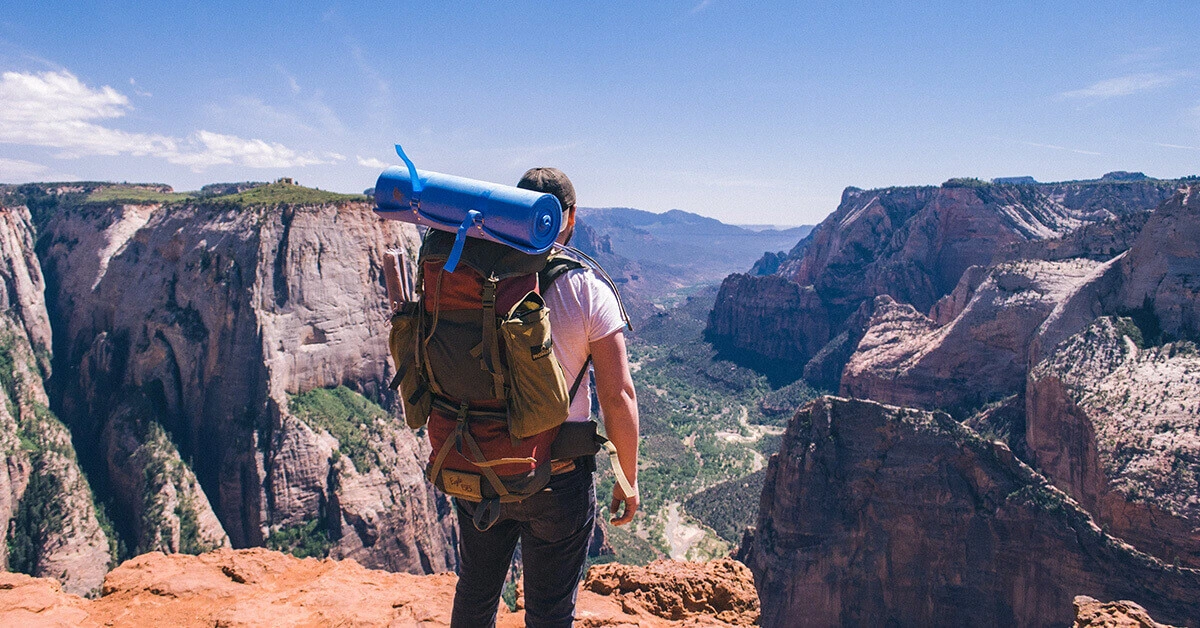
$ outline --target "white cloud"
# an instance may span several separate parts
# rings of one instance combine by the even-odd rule
[[[186,165],[197,171],[216,165],[231,164],[254,168],[299,167],[324,163],[345,158],[339,155],[318,156],[310,152],[299,152],[279,144],[200,130],[183,139],[157,134],[129,132],[104,126],[98,122],[122,117],[131,109],[128,98],[111,87],[91,88],[67,71],[33,73],[4,72],[0,79],[0,143],[53,147],[62,151],[58,156],[64,158],[99,155],[108,156],[125,155],[158,157],[175,164]]]
[[[369,168],[378,169],[384,169],[392,165],[375,158],[364,158],[360,156],[357,156],[357,161],[358,165]]]
[[[1164,74],[1145,73],[1141,74],[1133,74],[1099,81],[1085,88],[1063,92],[1060,96],[1070,98],[1097,99],[1104,99],[1132,95],[1138,93],[1168,86],[1176,82],[1182,76],[1178,74]]]
[[[170,162],[200,168],[221,164],[237,164],[254,168],[277,168],[303,166],[328,163],[311,153],[301,154],[280,144],[256,139],[249,140],[233,136],[201,130],[196,132],[191,139],[195,150],[163,155]]]
[[[9,182],[26,181],[45,174],[50,169],[43,165],[22,160],[10,159],[0,157],[0,181]]]

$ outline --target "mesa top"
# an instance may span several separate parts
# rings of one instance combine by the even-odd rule
[[[555,280],[542,296],[548,306],[555,356],[563,369],[568,387],[574,382],[587,361],[591,343],[609,336],[625,327],[618,301],[612,289],[590,269],[584,268],[570,271]],[[590,378],[585,376],[571,404],[567,421],[587,421],[590,415]]]

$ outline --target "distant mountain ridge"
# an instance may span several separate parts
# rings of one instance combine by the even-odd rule
[[[719,281],[731,272],[746,272],[764,253],[789,250],[812,230],[813,226],[802,226],[785,229],[752,229],[724,223],[715,219],[676,209],[661,213],[628,208],[580,208],[579,218],[600,236],[609,238],[613,253],[642,264],[667,267],[684,283],[702,283]]]

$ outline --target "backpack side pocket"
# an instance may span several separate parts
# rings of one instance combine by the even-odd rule
[[[517,438],[526,438],[559,426],[567,419],[569,407],[568,388],[563,371],[554,354],[548,310],[542,297],[535,292],[530,292],[516,305],[499,326],[507,360],[508,392],[507,406],[510,433]]]
[[[421,311],[417,302],[403,304],[392,316],[389,338],[389,348],[397,371],[390,388],[398,389],[402,399],[406,422],[410,428],[416,429],[425,425],[428,419],[432,399],[428,386],[423,379],[418,348]]]

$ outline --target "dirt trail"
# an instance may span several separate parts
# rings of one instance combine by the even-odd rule
[[[664,526],[664,536],[670,551],[670,558],[678,560],[686,560],[688,552],[700,542],[705,537],[705,531],[701,528],[684,521],[679,502],[672,502],[667,509],[667,517]]]
[[[738,422],[741,427],[749,435],[744,435],[740,432],[724,431],[719,431],[715,432],[715,436],[727,442],[746,443],[750,443],[758,441],[766,435],[778,435],[784,432],[783,427],[778,427],[763,425],[753,425],[748,423],[748,410],[744,405],[740,407],[740,411]]]

